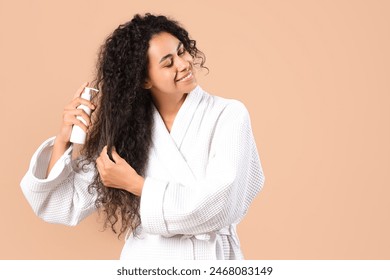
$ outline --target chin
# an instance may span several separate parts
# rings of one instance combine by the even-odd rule
[[[194,80],[190,82],[192,83],[182,84],[181,86],[182,90],[183,90],[187,93],[195,89],[198,84],[196,80],[194,79]]]

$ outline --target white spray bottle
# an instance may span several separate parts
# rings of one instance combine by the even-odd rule
[[[70,138],[70,142],[78,144],[84,144],[85,142],[86,136],[86,132],[84,132],[80,126],[74,125],[72,129],[71,137]],[[98,90],[93,88],[87,87],[85,87],[84,91],[81,95],[81,98],[85,99],[89,101],[91,100],[91,90],[97,92],[95,93],[99,92]],[[91,109],[87,106],[86,106],[82,104],[77,107],[77,109],[83,109],[90,117],[91,111]],[[78,115],[77,119],[81,120],[86,125],[86,121]]]

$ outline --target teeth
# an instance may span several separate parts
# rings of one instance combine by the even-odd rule
[[[184,81],[188,79],[192,76],[192,72],[189,72],[189,74],[182,78],[177,81]]]

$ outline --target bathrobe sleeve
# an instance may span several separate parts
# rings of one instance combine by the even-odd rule
[[[207,166],[204,178],[194,180],[186,184],[171,181],[171,182],[148,177],[146,178],[141,198],[141,219],[144,230],[153,234],[169,235],[180,234],[189,234],[193,235],[217,231],[234,223],[238,223],[246,213],[252,201],[264,184],[264,178],[257,150],[252,131],[248,111],[242,103],[237,101],[227,106],[221,114],[216,125],[214,134],[211,138],[209,159],[205,160]]]
[[[29,168],[21,182],[21,188],[26,198],[36,215],[48,222],[68,225],[73,226],[77,224],[83,219],[95,210],[95,195],[88,193],[88,186],[93,178],[94,172],[89,165],[85,167],[87,172],[80,170],[76,172],[71,159],[72,145],[56,163],[49,174],[48,178],[46,178],[46,172],[49,162],[54,142],[54,137],[45,141],[37,150],[32,157]]]

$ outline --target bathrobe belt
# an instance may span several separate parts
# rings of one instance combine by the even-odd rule
[[[207,252],[204,258],[209,259],[213,259],[217,257],[219,259],[223,258],[223,244],[221,238],[222,236],[226,236],[231,246],[239,248],[239,243],[236,231],[235,226],[231,225],[221,229],[217,231],[206,233],[193,235],[189,234],[182,235],[180,239],[181,246],[185,247],[187,249],[182,251],[183,253],[183,259],[195,259],[195,256],[198,255],[194,248],[194,244],[195,240],[204,241],[203,244],[208,249],[204,251]]]

